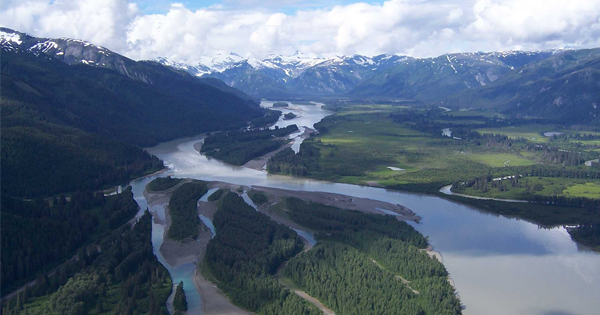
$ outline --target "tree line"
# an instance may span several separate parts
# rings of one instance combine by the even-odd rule
[[[192,240],[197,238],[200,221],[197,212],[197,202],[208,190],[206,183],[201,181],[194,181],[184,184],[177,188],[173,193],[170,198],[168,207],[171,220],[171,224],[167,233],[168,237],[175,240]]]
[[[261,128],[216,133],[207,137],[204,141],[201,151],[205,154],[233,165],[242,165],[253,159],[280,148],[286,142],[282,140],[275,140],[278,138],[284,137],[298,130],[297,125],[292,125],[284,128],[267,129]]]
[[[72,256],[79,247],[96,238],[101,234],[116,228],[125,223],[137,213],[139,207],[132,197],[130,188],[120,194],[106,197],[101,193],[85,192],[74,193],[68,200],[64,195],[48,200],[38,199],[34,201],[25,201],[2,194],[2,230],[2,251],[1,255],[2,263],[2,292],[8,292],[24,282],[32,279],[48,267]]]
[[[220,289],[224,291],[233,302],[255,313],[267,315],[286,314],[293,314],[316,315],[321,313],[318,309],[304,301],[296,295],[284,289],[278,282],[275,275],[279,266],[302,250],[303,244],[294,231],[284,226],[271,221],[269,217],[256,211],[234,193],[229,192],[222,198],[219,210],[215,213],[213,223],[218,233],[209,243],[202,267],[209,270],[209,275],[204,269],[202,273],[213,279]]]
[[[427,239],[411,226],[391,215],[368,214],[350,210],[345,210],[316,203],[306,202],[296,198],[287,198],[286,202],[289,216],[293,221],[315,231],[318,242],[316,247],[291,259],[284,271],[284,275],[315,297],[341,314],[461,314],[461,307],[452,287],[447,281],[448,273],[440,262],[428,256],[423,250],[427,245]],[[405,285],[402,279],[409,281]]]
[[[132,314],[167,315],[166,301],[172,290],[172,283],[168,272],[158,261],[153,253],[151,241],[152,219],[150,214],[147,210],[134,226],[126,226],[107,234],[101,239],[82,250],[77,261],[71,263],[70,269],[71,274],[57,289],[54,284],[59,275],[43,275],[39,276],[36,285],[28,289],[4,306],[3,314],[20,314],[76,315],[85,314]]]
[[[320,155],[320,149],[313,145],[306,142],[302,142],[300,150],[297,154],[290,148],[287,148],[279,152],[269,159],[267,166],[267,171],[271,173],[298,176],[307,176],[320,169],[318,162]]]

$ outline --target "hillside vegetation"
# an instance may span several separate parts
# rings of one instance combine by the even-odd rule
[[[167,270],[161,265],[153,254],[151,241],[152,219],[150,213],[146,212],[133,227],[127,226],[105,235],[95,243],[80,251],[79,260],[71,262],[59,270],[56,275],[38,277],[36,285],[20,294],[18,298],[12,300],[3,306],[3,314],[60,315],[105,314],[135,314],[162,315],[167,314],[166,301],[172,290],[171,279]]]
[[[40,272],[44,272],[53,266],[72,257],[80,247],[99,238],[103,233],[116,229],[132,218],[138,212],[138,206],[133,199],[131,190],[127,189],[120,194],[104,197],[102,193],[80,192],[72,195],[69,201],[63,196],[49,200],[25,201],[2,194],[1,212],[2,230],[2,251],[1,255],[2,267],[2,292],[9,292],[21,285],[28,280],[33,280]]]

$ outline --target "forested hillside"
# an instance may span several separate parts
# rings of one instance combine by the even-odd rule
[[[568,50],[560,52],[547,59],[515,69],[493,83],[477,89],[473,89],[449,98],[441,102],[444,106],[469,107],[484,108],[517,115],[560,119],[561,123],[574,124],[596,122],[600,109],[600,92],[600,49],[586,49],[584,50]]]
[[[152,251],[151,237],[152,221],[150,213],[146,212],[133,227],[127,226],[105,235],[95,243],[79,251],[79,260],[69,263],[52,276],[39,276],[37,284],[3,306],[3,314],[77,315],[88,314],[147,314],[152,315],[167,314],[166,301],[172,289],[171,279],[167,271],[157,260]]]
[[[124,58],[129,69],[139,74],[139,78],[133,79],[112,70],[80,64],[70,65],[51,57],[19,49],[2,42],[2,101],[2,190],[5,194],[30,198],[84,189],[99,189],[156,171],[163,167],[162,162],[132,145],[147,146],[180,137],[194,135],[206,131],[242,127],[250,120],[264,118],[264,113],[254,102],[205,84],[182,72],[151,62],[135,62]]]
[[[69,201],[63,196],[46,201],[40,199],[35,201],[25,201],[2,194],[2,230],[2,291],[7,293],[19,286],[26,280],[32,280],[39,273],[45,270],[50,266],[73,256],[79,247],[91,241],[95,240],[103,233],[117,228],[125,223],[137,213],[138,206],[132,197],[132,191],[126,190],[120,194],[106,197],[102,193],[80,192],[72,195]]]
[[[220,130],[230,127],[241,127],[248,121],[262,116],[263,112],[253,103],[200,82],[194,78],[173,74],[175,70],[153,63],[141,63],[135,65],[147,72],[153,84],[129,78],[109,69],[80,65],[68,65],[58,60],[43,55],[37,56],[28,52],[4,51],[2,57],[2,104],[7,114],[16,116],[22,119],[36,118],[52,123],[70,126],[107,137],[142,146],[147,146],[180,137],[195,135],[205,131]]]
[[[20,117],[12,114],[12,108],[2,106],[3,115],[2,120],[1,150],[2,164],[2,194],[31,198],[81,190],[100,189],[157,171],[164,167],[162,161],[135,146],[116,140],[112,140],[73,128]]]

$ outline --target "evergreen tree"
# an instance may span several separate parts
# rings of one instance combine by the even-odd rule
[[[181,311],[179,312],[187,311],[188,308],[185,293],[183,289],[183,281],[181,281],[177,287],[176,290],[173,302],[173,306],[176,311]]]

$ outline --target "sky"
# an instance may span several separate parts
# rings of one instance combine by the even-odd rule
[[[400,0],[359,2],[348,0],[301,1],[297,0],[230,0],[180,1],[156,0],[3,0],[0,6],[0,25],[41,37],[67,37],[81,39],[100,45],[137,60],[164,57],[180,62],[195,63],[200,57],[233,52],[245,57],[264,58],[271,54],[289,55],[299,52],[311,56],[327,57],[358,54],[370,56],[381,54],[395,54],[423,57],[439,56],[445,53],[508,50],[534,50],[564,48],[585,48],[600,47],[600,0]]]

